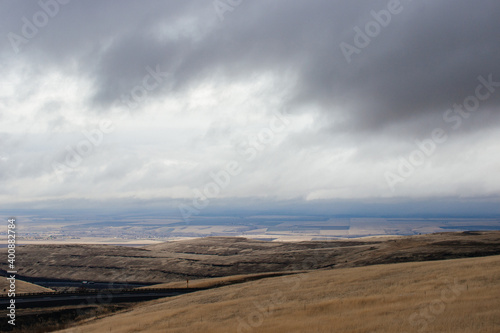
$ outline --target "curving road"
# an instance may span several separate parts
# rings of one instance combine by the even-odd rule
[[[168,289],[132,290],[118,291],[114,290],[100,291],[93,291],[82,293],[51,293],[29,294],[22,294],[16,295],[15,300],[16,308],[24,308],[47,307],[67,305],[96,304],[104,304],[126,302],[137,302],[180,295],[201,290],[204,288],[184,288],[182,289]],[[10,298],[3,296],[0,299],[0,307],[4,307],[8,306],[10,302]]]

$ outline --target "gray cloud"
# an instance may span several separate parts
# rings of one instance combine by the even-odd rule
[[[15,93],[0,94],[0,119],[16,119],[11,122],[36,122],[37,134],[30,130],[24,136],[1,129],[3,155],[10,158],[11,170],[2,172],[2,179],[49,176],[51,172],[50,162],[64,160],[66,144],[75,145],[82,138],[81,131],[90,129],[103,116],[124,120],[125,127],[117,126],[119,140],[104,142],[70,177],[77,175],[91,194],[91,184],[109,183],[112,191],[159,187],[190,188],[202,186],[209,172],[231,158],[240,158],[234,150],[255,115],[248,107],[250,100],[269,114],[278,109],[287,109],[297,122],[309,115],[311,124],[283,135],[262,153],[259,164],[249,164],[243,177],[234,181],[235,187],[225,196],[250,196],[272,190],[279,199],[290,189],[292,196],[304,198],[314,192],[339,182],[344,196],[363,197],[358,173],[365,167],[375,167],[366,183],[377,184],[394,161],[415,149],[414,140],[428,138],[435,127],[443,127],[453,141],[440,147],[438,159],[448,159],[458,153],[458,143],[463,143],[463,151],[473,151],[490,143],[484,132],[498,133],[500,92],[494,93],[456,130],[442,119],[445,111],[474,93],[480,76],[500,82],[500,46],[498,40],[500,5],[497,1],[401,1],[401,11],[364,47],[347,62],[340,46],[342,42],[355,46],[355,27],[361,28],[374,19],[371,13],[387,9],[388,1],[244,1],[219,19],[212,2],[192,1],[75,1],[59,5],[57,13],[31,37],[23,36],[23,25],[43,10],[38,3],[5,1],[0,4],[0,58],[2,71],[15,78]],[[140,146],[135,139],[129,145],[124,138],[134,135],[131,123],[145,132],[157,133],[160,121],[174,121],[179,118],[185,119],[186,130],[174,135],[162,134]],[[167,74],[156,88],[147,90],[147,97],[131,109],[122,101],[157,68]],[[239,84],[250,86],[265,75],[291,81],[262,88],[247,99],[223,94]],[[47,78],[53,72],[80,82],[78,93],[65,93],[63,83],[54,91],[55,97],[47,93]],[[16,54],[9,32],[25,38]],[[380,184],[367,191],[374,197],[382,196]],[[177,148],[162,148],[163,141],[180,142]],[[448,195],[458,193],[451,180],[447,180]],[[500,187],[483,189],[483,195],[497,194]],[[46,193],[65,193],[58,186]],[[38,154],[45,155],[42,169],[35,161],[42,159]],[[11,108],[25,110],[16,118]],[[328,162],[338,175],[328,174]],[[485,162],[490,151],[476,158]],[[203,95],[211,86],[216,92]],[[164,123],[165,129],[180,126]],[[72,136],[53,134],[70,131]],[[15,151],[13,147],[22,147],[26,152]],[[29,151],[35,141],[38,149]],[[328,161],[327,154],[338,156]],[[178,165],[193,165],[190,170]],[[424,190],[421,195],[435,195]],[[471,182],[482,183],[480,177]],[[70,188],[76,193],[78,185]]]

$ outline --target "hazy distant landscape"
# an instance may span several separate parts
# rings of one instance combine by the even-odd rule
[[[253,240],[240,237],[212,237],[163,243],[139,247],[128,247],[109,245],[67,245],[63,244],[27,245],[18,248],[18,275],[22,278],[40,278],[79,281],[88,280],[97,282],[148,283],[158,283],[266,272],[280,272],[332,268],[341,268],[411,261],[421,261],[492,255],[500,254],[500,231],[483,232],[447,233],[390,238],[367,238],[352,240],[286,242]],[[0,259],[0,269],[7,271],[7,262]],[[7,257],[7,249],[0,249],[0,258]]]
[[[32,244],[48,242],[63,243],[83,243],[137,245],[143,245],[160,242],[212,236],[240,236],[252,239],[294,241],[319,240],[395,235],[414,235],[439,232],[473,230],[500,230],[500,218],[375,218],[312,216],[214,216],[193,218],[190,222],[177,218],[123,216],[118,215],[109,217],[92,217],[86,216],[84,221],[77,217],[41,218],[34,216],[18,216],[20,234],[17,239],[19,244]],[[0,236],[5,238],[6,232],[2,231]]]
[[[416,332],[423,327],[448,327],[449,331],[467,332],[466,328],[482,329],[486,332],[494,332],[500,325],[492,311],[498,303],[498,297],[490,297],[500,291],[499,279],[500,231],[467,231],[408,236],[371,237],[322,241],[298,241],[290,242],[266,241],[236,237],[212,237],[166,242],[141,247],[89,244],[63,244],[27,245],[18,247],[18,301],[30,306],[18,309],[19,327],[14,332],[50,331],[57,328],[73,327],[67,332],[105,332],[109,329],[124,332],[143,330],[154,332],[181,332],[188,327],[194,331],[249,332],[256,328],[256,332],[300,330],[311,324],[318,331],[327,330],[331,326],[365,332],[379,331],[398,332],[404,327],[407,332]],[[437,316],[444,311],[434,312],[432,321],[424,311],[437,299],[447,308],[446,317]],[[475,320],[449,324],[464,315],[464,311],[477,302],[482,304],[473,310]],[[342,318],[361,314],[374,318],[364,325],[354,320],[351,325]],[[257,323],[252,319],[255,309],[252,303],[262,312],[261,305],[267,308],[267,314]],[[0,282],[0,302],[6,302],[8,283]],[[154,295],[159,291],[173,293],[170,297],[157,301],[146,301],[162,297]],[[443,288],[451,288],[453,297],[439,298]],[[137,300],[119,301],[128,292],[137,295]],[[5,275],[8,262],[0,260],[0,271]],[[0,258],[7,257],[7,249],[0,249]],[[390,313],[391,325],[382,318]],[[13,331],[11,327],[3,324],[2,329]]]
[[[500,1],[412,0],[331,1],[287,0],[116,0],[104,1],[62,0],[0,1],[0,293],[0,332],[25,333],[197,333],[500,333]]]

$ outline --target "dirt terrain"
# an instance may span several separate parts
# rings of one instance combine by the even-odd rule
[[[141,248],[105,245],[28,245],[17,248],[16,265],[20,276],[56,279],[127,282],[142,282],[161,283],[244,274],[319,269],[354,267],[378,264],[473,257],[500,254],[500,231],[495,231],[483,232],[444,233],[384,239],[295,242],[267,242],[235,237],[213,237],[184,241],[164,243]],[[6,249],[1,249],[0,254],[0,269],[7,270]]]

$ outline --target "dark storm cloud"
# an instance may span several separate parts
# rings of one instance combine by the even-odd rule
[[[229,198],[258,196],[264,193],[281,198],[354,198],[387,196],[384,172],[397,170],[400,157],[408,157],[415,148],[415,139],[427,139],[434,128],[443,126],[452,140],[436,148],[437,155],[429,156],[424,168],[400,187],[406,196],[454,195],[472,187],[475,195],[495,195],[499,185],[482,177],[497,169],[494,135],[499,130],[500,87],[495,85],[487,99],[455,130],[442,119],[446,111],[475,93],[480,77],[500,83],[499,1],[377,1],[263,1],[133,1],[38,0],[0,2],[0,68],[4,76],[0,84],[0,118],[6,125],[0,131],[0,178],[10,180],[9,187],[37,199],[69,193],[78,197],[91,196],[105,183],[104,197],[117,199],[117,192],[140,193],[145,200],[162,197],[185,198],[210,180],[208,175],[232,158],[233,148],[267,126],[271,112],[288,110],[292,124],[269,144],[221,196]],[[116,122],[116,134],[107,134],[78,167],[71,169],[62,185],[53,182],[53,163],[66,160],[68,148],[86,141],[83,131],[96,131],[96,123],[107,116]],[[135,91],[147,91],[147,100],[143,104],[125,101]],[[369,38],[357,36],[364,29],[378,24],[378,31]],[[373,12],[382,17],[392,10],[389,23],[376,23]],[[233,4],[222,14],[213,4]],[[441,190],[429,189],[435,180],[442,182]],[[39,179],[48,186],[32,190]],[[357,51],[346,55],[346,44]],[[359,46],[360,37],[367,45]]]
[[[183,89],[202,80],[210,79],[217,73],[230,79],[261,71],[292,71],[298,75],[298,83],[287,103],[292,111],[298,105],[321,105],[324,112],[343,119],[341,131],[379,131],[398,123],[406,126],[417,118],[434,114],[439,116],[454,103],[459,103],[474,90],[479,75],[493,74],[493,78],[500,81],[500,44],[498,40],[500,5],[496,0],[477,3],[466,1],[415,2],[401,0],[399,13],[391,16],[391,22],[363,48],[347,62],[340,48],[342,41],[354,46],[355,26],[364,30],[366,23],[374,20],[370,13],[388,9],[388,1],[333,2],[329,1],[304,1],[244,2],[233,10],[224,13],[224,20],[220,23],[212,3],[189,1],[177,2],[139,1],[75,1],[60,6],[59,13],[24,46],[20,56],[29,59],[33,66],[58,66],[76,61],[79,73],[92,79],[95,91],[92,102],[105,107],[141,82],[148,66],[171,72],[170,83],[155,91],[151,95],[167,94],[169,89]],[[41,9],[35,2],[4,2],[2,12],[9,12],[2,25],[4,32],[19,32],[22,24],[21,17],[29,17]],[[500,94],[496,94],[481,106],[495,109],[500,101]],[[3,38],[3,57],[8,57],[10,49],[8,39]],[[183,26],[176,34],[161,34],[160,29],[171,27],[178,29]]]

